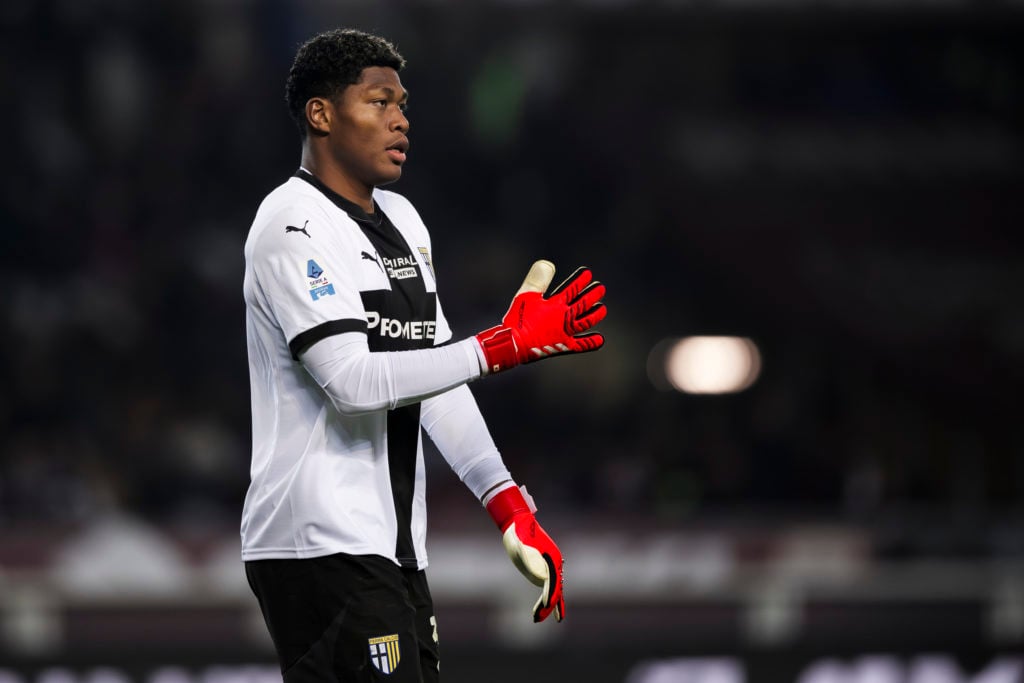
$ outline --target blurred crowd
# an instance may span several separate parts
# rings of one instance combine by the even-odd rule
[[[449,3],[126,2],[6,2],[0,12],[6,172],[0,205],[4,247],[0,252],[0,427],[0,528],[79,525],[116,510],[162,524],[236,528],[249,465],[249,402],[242,298],[242,244],[260,198],[296,170],[300,143],[283,103],[283,83],[296,45],[318,31],[344,24],[384,34],[407,56],[412,148],[398,191],[411,198],[432,231],[441,297],[458,336],[492,325],[534,258],[551,258],[563,273],[586,262],[608,286],[607,347],[597,354],[527,369],[474,384],[474,392],[513,473],[551,513],[666,527],[712,521],[740,525],[798,517],[866,524],[884,553],[1023,554],[1024,434],[1017,408],[1023,372],[1024,207],[1024,11],[981,3],[953,11],[725,10],[647,4]],[[663,390],[649,379],[648,354],[660,340],[694,334],[740,334],[761,347],[764,374],[740,395],[701,398]],[[434,454],[430,508],[446,520],[470,510],[474,502]]]

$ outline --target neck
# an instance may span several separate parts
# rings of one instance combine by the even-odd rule
[[[308,141],[304,146],[300,165],[333,191],[352,202],[361,208],[368,214],[374,214],[374,205],[372,197],[373,188],[354,181],[350,177],[333,159],[326,155],[318,153],[316,149]]]

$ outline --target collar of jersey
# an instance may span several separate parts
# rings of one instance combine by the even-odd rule
[[[354,220],[376,227],[380,225],[383,219],[383,213],[374,199],[374,206],[375,210],[373,214],[368,214],[358,205],[332,190],[316,177],[301,167],[293,176],[303,180],[314,186],[337,206],[343,210]]]

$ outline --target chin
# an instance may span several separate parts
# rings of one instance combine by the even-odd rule
[[[395,182],[400,179],[402,172],[401,168],[398,168],[387,174],[382,174],[379,180],[374,185],[378,187],[384,186]]]

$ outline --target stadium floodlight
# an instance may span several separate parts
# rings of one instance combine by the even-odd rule
[[[761,355],[755,343],[750,338],[730,336],[691,336],[676,340],[668,344],[659,344],[656,348],[664,349],[662,369],[665,379],[672,388],[688,394],[724,394],[740,392],[750,387],[758,378],[761,368]]]

